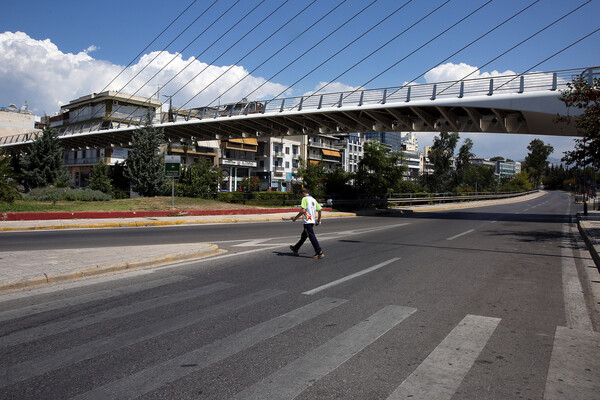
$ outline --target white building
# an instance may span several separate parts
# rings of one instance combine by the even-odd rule
[[[260,138],[258,147],[257,158],[258,165],[255,174],[261,181],[261,190],[291,191],[293,182],[298,179],[298,171],[300,160],[302,137],[294,136],[288,137],[274,137]]]
[[[418,147],[418,141],[416,133],[410,132],[403,136],[402,135],[401,148],[404,154],[405,160],[405,164],[409,167],[406,173],[406,177],[415,178],[422,174],[424,169],[424,159],[423,155],[419,152]]]
[[[363,140],[359,134],[336,134],[337,140],[335,144],[341,155],[343,170],[347,172],[356,172],[358,169],[358,164],[362,159],[364,154],[363,145]]]

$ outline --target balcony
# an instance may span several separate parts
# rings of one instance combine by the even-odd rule
[[[67,166],[77,166],[90,165],[94,165],[100,161],[104,163],[106,163],[107,158],[103,157],[88,157],[86,158],[64,159],[63,160],[63,164]]]

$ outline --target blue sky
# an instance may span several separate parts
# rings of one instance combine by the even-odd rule
[[[249,72],[249,76],[226,95],[222,101],[236,101],[264,84],[252,97],[270,98],[284,91],[288,95],[298,95],[312,91],[333,80],[331,91],[364,85],[368,88],[397,86],[421,76],[416,82],[437,81],[443,76],[429,71],[452,54],[532,3],[531,7],[481,40],[446,61],[444,78],[461,79],[459,64],[482,68],[480,74],[521,73],[600,27],[600,0],[595,0],[507,54],[490,63],[495,58],[586,1],[542,0],[449,0],[317,0],[243,0],[161,1],[149,0],[61,1],[37,1],[5,2],[0,18],[0,106],[28,102],[30,109],[40,115],[57,113],[62,105],[80,96],[102,90],[128,64],[133,63],[110,88],[118,91],[133,77],[125,92],[151,96],[163,85],[160,95],[175,94],[174,105],[200,106],[207,104]],[[535,70],[548,71],[600,65],[600,32],[590,37],[540,65]],[[526,145],[535,137],[523,136],[461,134],[461,138],[471,137],[476,155],[486,157],[499,155],[522,160],[527,153]],[[563,151],[572,147],[572,138],[540,137],[555,147],[554,158],[560,158]],[[282,67],[309,49],[366,6],[365,11],[283,71]],[[413,54],[408,55],[481,6],[475,14]],[[135,57],[189,5],[188,10],[140,56]],[[279,53],[275,53],[332,9],[336,9]],[[340,74],[397,35],[401,35],[345,74]],[[292,83],[339,51],[337,55],[291,88]],[[433,134],[418,134],[420,145],[430,144]],[[363,33],[405,4],[403,8],[367,34]],[[282,26],[280,31],[251,53],[246,54]],[[230,66],[234,67],[213,85],[207,86]],[[403,58],[407,58],[376,79],[370,80]],[[257,24],[281,5],[279,9],[261,25]],[[290,22],[286,22],[308,5],[306,10]],[[439,10],[417,22],[439,6]],[[143,69],[152,58],[154,63]],[[350,47],[342,48],[357,39]],[[223,17],[210,26],[224,12]],[[197,18],[196,22],[180,33]],[[219,39],[232,26],[231,31]]]

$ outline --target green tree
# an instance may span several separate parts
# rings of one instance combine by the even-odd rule
[[[260,180],[261,179],[256,176],[253,176],[249,177],[244,177],[241,182],[241,184],[242,190],[250,192],[257,191],[258,191],[260,187]]]
[[[350,182],[352,178],[352,174],[343,170],[343,168],[339,167],[334,170],[327,172],[325,178],[325,183],[326,191],[327,195],[332,196],[339,199],[347,199],[355,197],[355,191]]]
[[[479,192],[484,191],[493,191],[496,187],[496,181],[493,169],[488,166],[484,165],[480,165],[474,166],[472,164],[469,168],[464,171],[463,176],[463,183],[468,186],[470,192],[472,190]]]
[[[471,160],[476,156],[471,152],[473,145],[472,139],[466,138],[459,150],[458,156],[456,161],[456,165],[457,185],[463,182],[465,172],[471,167]]]
[[[459,137],[458,133],[453,133],[441,132],[439,136],[434,137],[433,144],[428,155],[429,160],[433,167],[433,175],[426,176],[426,184],[430,192],[439,192],[448,191],[453,189],[454,181],[453,177],[454,173],[452,166],[452,159]]]
[[[133,149],[128,153],[128,157],[125,164],[125,175],[129,180],[134,190],[143,196],[150,197],[160,195],[166,193],[167,183],[164,168],[164,155],[160,151],[160,147],[164,140],[164,134],[162,129],[153,127],[148,116],[143,126],[136,128],[132,136]]]
[[[216,166],[207,160],[201,159],[195,164],[182,168],[182,172],[180,177],[177,182],[176,189],[178,196],[201,198],[213,198],[219,187],[222,181],[222,173],[219,167]]]
[[[106,194],[113,196],[114,192],[114,189],[112,185],[112,181],[109,176],[108,171],[108,166],[104,162],[100,161],[94,165],[91,178],[90,177],[89,189],[96,190],[100,191]]]
[[[12,203],[13,202],[20,197],[17,187],[16,176],[13,169],[11,165],[11,158],[9,155],[5,154],[4,150],[0,148],[0,201]]]
[[[55,129],[46,127],[42,131],[41,135],[39,135],[20,158],[19,161],[22,179],[26,190],[50,185],[63,186],[67,184],[70,180],[70,176],[63,165],[62,154],[63,150],[59,142],[58,133]]]
[[[528,173],[536,186],[541,183],[541,179],[547,167],[547,158],[555,149],[550,145],[546,145],[541,139],[533,139],[527,147],[530,152],[525,158],[523,165],[524,168]]]
[[[517,174],[513,177],[504,185],[503,190],[513,192],[526,191],[531,190],[533,186],[532,187],[531,179],[527,171],[524,170]]]
[[[378,141],[369,141],[364,144],[364,157],[359,161],[358,169],[355,175],[355,182],[362,196],[380,198],[384,197],[389,193],[396,193],[401,191],[401,184],[408,167],[404,162],[404,158],[403,153],[391,151]]]
[[[575,140],[575,146],[574,150],[565,152],[563,159],[567,164],[575,164],[576,166],[583,167],[590,165],[597,169],[600,169],[600,78],[594,78],[591,82],[588,76],[581,76],[566,84],[569,88],[561,92],[561,96],[559,99],[564,102],[568,109],[573,108],[583,111],[580,115],[574,116],[558,116],[556,122],[569,124],[574,123],[578,130],[583,134],[583,138]]]
[[[298,173],[302,179],[302,186],[307,188],[312,196],[316,198],[323,197],[324,193],[324,185],[326,173],[325,168],[323,165],[322,161],[317,163],[307,162],[304,160],[300,159],[300,164],[298,169]]]

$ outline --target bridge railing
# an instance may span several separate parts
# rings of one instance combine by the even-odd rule
[[[315,94],[305,96],[266,100],[263,104],[262,112],[268,114],[289,111],[317,110],[347,106],[357,106],[415,101],[420,100],[435,100],[441,98],[458,98],[487,95],[541,91],[554,91],[565,89],[567,83],[584,72],[583,68],[551,72],[538,72],[521,75],[505,75],[459,81],[451,81],[422,84],[409,84],[402,86],[373,89],[358,89],[353,91]]]

